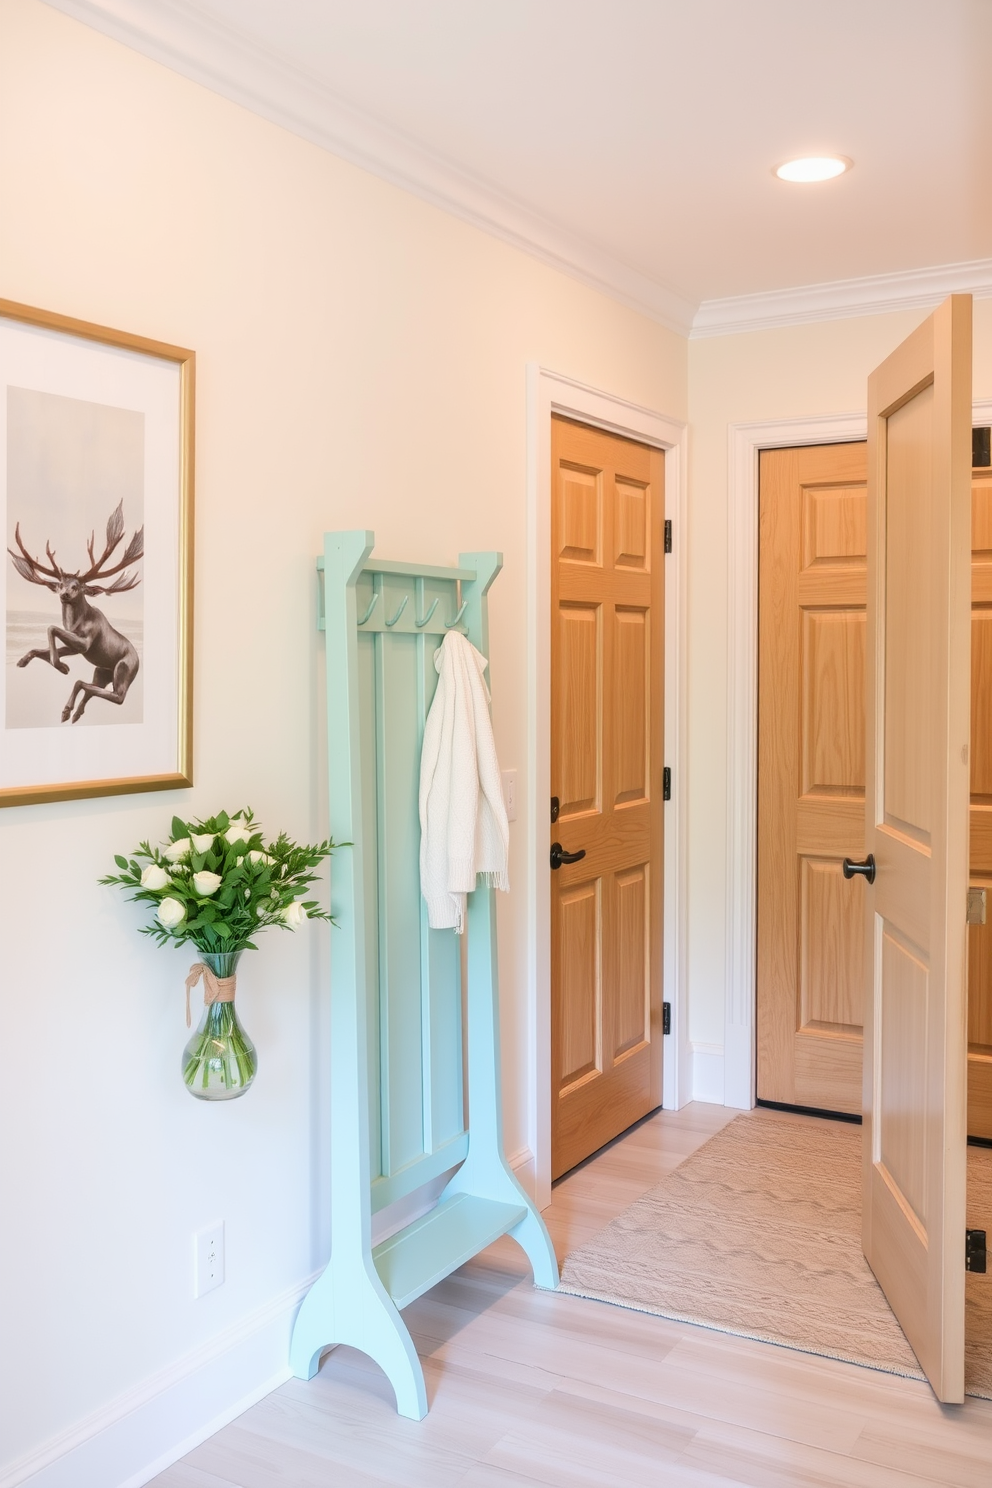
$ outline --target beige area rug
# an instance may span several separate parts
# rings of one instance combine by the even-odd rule
[[[565,1259],[561,1291],[913,1378],[923,1378],[915,1357],[861,1252],[861,1127],[783,1117],[767,1110],[739,1115],[657,1186],[616,1218],[600,1235]],[[966,1386],[968,1393],[992,1399],[992,1274],[966,1277]],[[969,1147],[968,1225],[992,1231],[992,1150]]]

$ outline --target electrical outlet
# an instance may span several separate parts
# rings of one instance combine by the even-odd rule
[[[508,822],[516,821],[516,804],[517,770],[502,771],[502,785],[504,801]]]
[[[220,1221],[194,1234],[194,1297],[199,1298],[222,1284],[225,1278],[224,1239],[224,1222]]]

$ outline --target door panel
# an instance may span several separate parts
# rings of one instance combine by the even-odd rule
[[[561,605],[558,618],[558,682],[562,706],[570,721],[568,750],[561,760],[558,784],[562,815],[568,817],[597,810],[601,797],[602,765],[602,692],[603,688],[602,605]]]
[[[650,866],[642,864],[616,874],[618,975],[613,1034],[611,1041],[613,1060],[650,1043]]]
[[[855,1030],[860,1034],[863,996],[861,982],[863,963],[863,904],[860,894],[844,881],[839,863],[828,860],[805,857],[801,859],[802,950],[800,1030],[822,1031],[840,1035]]]
[[[568,852],[584,851],[585,857],[552,873],[552,1172],[557,1177],[661,1103],[663,569],[664,469],[662,453],[555,417],[552,427],[552,791],[559,799],[559,816],[551,835]]]
[[[613,721],[615,729],[615,806],[647,801],[649,795],[648,772],[650,740],[649,728],[651,675],[650,670],[650,612],[643,610],[626,610],[618,606],[615,611],[615,694],[622,702]]]
[[[865,885],[865,986],[863,1243],[866,1256],[940,1400],[964,1400],[964,1256],[967,1100],[966,1024],[967,985],[965,909],[968,878],[971,580],[971,298],[952,295],[868,380],[869,461],[867,547],[866,743],[865,845],[876,861],[876,881]]]
[[[837,795],[845,797],[864,789],[864,614],[856,610],[804,610],[803,662],[804,686],[802,730],[803,795]]]
[[[893,828],[904,831],[923,846],[929,846],[935,759],[930,703],[931,695],[932,556],[928,544],[920,541],[920,533],[929,533],[933,524],[932,491],[933,388],[927,387],[887,419],[888,510],[880,562],[885,565],[884,660],[883,664],[885,720],[882,819]]]
[[[864,443],[762,452],[760,464],[758,930],[758,1097],[765,1100],[854,1113],[861,1110],[862,905],[840,874],[843,856],[861,856],[864,830],[864,738],[866,453]]]
[[[558,953],[562,977],[569,989],[569,997],[562,1009],[560,1032],[561,1049],[560,1078],[564,1089],[602,1070],[601,1033],[602,925],[599,881],[588,881],[568,888],[560,895]]]

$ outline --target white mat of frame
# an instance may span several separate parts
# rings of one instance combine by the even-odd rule
[[[853,1125],[783,1116],[762,1109],[740,1115],[564,1263],[561,1291],[908,1377],[923,1379],[916,1359],[861,1251],[861,1128]],[[966,1277],[966,1386],[968,1393],[992,1399],[992,1274]],[[969,1147],[968,1226],[992,1231],[992,1150]]]

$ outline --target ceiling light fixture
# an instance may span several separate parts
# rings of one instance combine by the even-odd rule
[[[780,179],[795,183],[814,183],[832,179],[851,169],[853,163],[849,158],[838,156],[801,157],[784,163],[775,169],[774,174]]]

